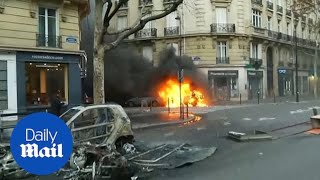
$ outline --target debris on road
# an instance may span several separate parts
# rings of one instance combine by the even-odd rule
[[[272,136],[264,132],[256,130],[252,131],[254,132],[244,133],[243,133],[231,131],[228,132],[228,137],[234,140],[238,141],[242,141],[259,140],[272,140]]]

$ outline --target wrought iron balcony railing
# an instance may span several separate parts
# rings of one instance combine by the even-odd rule
[[[153,37],[157,37],[157,29],[155,28],[151,28],[147,29],[143,29],[137,32],[135,35],[136,38],[142,38]]]
[[[163,3],[164,4],[169,4],[175,2],[177,0],[164,0]]]
[[[166,36],[170,36],[179,35],[180,29],[179,31],[179,27],[167,27],[165,28],[164,29],[164,35]]]
[[[251,58],[250,57],[249,62],[251,65],[258,64],[260,64],[261,66],[262,62],[262,59],[256,58]]]
[[[291,16],[292,12],[290,9],[286,9],[286,14],[287,16]]]
[[[153,1],[151,0],[139,0],[139,6],[142,6],[143,4],[146,5],[152,5],[153,3]]]
[[[230,64],[229,57],[216,57],[216,64]]]
[[[211,25],[211,32],[216,33],[235,33],[235,24],[225,23],[214,23],[212,24]]]
[[[263,6],[262,5],[262,0],[252,0],[252,3],[259,5]]]
[[[265,33],[265,29],[263,28],[258,27],[254,27],[254,32],[257,33],[264,34]]]
[[[308,19],[308,23],[312,25],[313,23],[313,19],[309,18]]]
[[[302,16],[301,18],[302,22],[306,22],[306,16]]]
[[[62,37],[60,36],[51,35],[37,34],[36,37],[36,46],[39,47],[49,47],[58,48],[62,48]]]
[[[273,10],[273,2],[267,1],[267,9],[272,10]]]
[[[283,12],[283,7],[278,5],[277,6],[277,12],[282,14]]]

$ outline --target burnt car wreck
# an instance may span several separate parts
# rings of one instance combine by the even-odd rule
[[[60,178],[77,180],[84,179],[138,179],[153,171],[160,169],[171,169],[202,160],[210,156],[216,151],[216,147],[206,148],[195,147],[185,144],[180,144],[174,145],[168,144],[164,144],[154,147],[150,147],[134,142],[134,138],[130,120],[122,107],[115,104],[80,106],[70,109],[60,116],[66,123],[71,130],[74,141],[74,149],[69,161],[60,171],[55,174]],[[19,179],[24,178],[30,175],[18,166],[15,162],[10,151],[9,143],[0,145],[0,179]]]

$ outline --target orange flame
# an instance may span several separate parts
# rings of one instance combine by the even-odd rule
[[[179,83],[175,80],[170,79],[165,82],[165,83],[161,84],[159,89],[158,92],[159,97],[165,102],[167,107],[175,107],[179,107],[180,101]],[[196,89],[192,89],[192,88],[190,84],[191,83],[185,82],[181,84],[181,95],[182,103],[186,105],[187,103],[189,106],[193,106],[204,107],[208,105],[205,102],[204,96],[202,92],[200,90]]]

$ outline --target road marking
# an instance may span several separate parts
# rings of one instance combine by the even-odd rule
[[[197,131],[205,130],[207,128],[205,127],[199,127],[198,126]]]
[[[309,107],[306,109],[300,109],[292,111],[290,111],[290,114],[294,114],[308,112],[314,109],[320,109],[320,107],[319,106],[315,106],[313,107]]]
[[[222,125],[227,126],[232,124],[229,122],[224,122],[224,124]]]
[[[262,117],[261,119],[260,117],[258,121],[260,121],[273,120],[277,118],[274,118]]]
[[[241,120],[247,121],[251,121],[253,119],[249,118],[244,118]]]
[[[173,136],[174,134],[174,132],[170,132],[163,135],[166,137]]]

